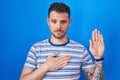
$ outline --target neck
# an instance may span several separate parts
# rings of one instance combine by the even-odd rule
[[[68,40],[66,36],[60,39],[58,39],[52,36],[50,39],[50,41],[54,44],[63,44],[67,42]]]

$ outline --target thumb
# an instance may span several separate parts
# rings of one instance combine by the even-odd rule
[[[93,44],[92,40],[89,40],[90,48],[89,46],[90,49],[93,48]]]

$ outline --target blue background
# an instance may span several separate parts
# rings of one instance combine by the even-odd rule
[[[54,0],[5,0],[0,0],[0,62],[0,80],[19,80],[20,75],[26,58],[28,52],[33,43],[37,42],[50,37],[50,34],[48,26],[46,20],[47,18],[48,8],[53,1],[54,3]],[[118,0],[55,0],[56,1],[61,1],[65,3],[70,6],[71,10],[71,13],[72,23],[67,34],[69,38],[81,43],[88,49],[89,49],[89,40],[91,37],[91,32],[96,28],[100,30],[104,37],[105,44],[104,65],[105,80],[119,80],[119,75],[120,69],[119,71],[120,65],[120,47],[119,49],[120,43],[120,1]],[[81,80],[86,80],[82,74]]]

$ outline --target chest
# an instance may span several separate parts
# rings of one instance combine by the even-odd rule
[[[69,64],[67,66],[63,67],[63,69],[68,68],[73,68],[74,66],[74,69],[80,69],[83,59],[83,52],[82,52],[78,49],[70,47],[44,47],[46,48],[41,48],[39,51],[39,53],[37,53],[37,67],[39,67],[41,65],[47,60],[48,56],[56,52],[58,52],[58,56],[56,57],[61,57],[63,55],[67,55],[71,56],[71,62],[69,62]]]

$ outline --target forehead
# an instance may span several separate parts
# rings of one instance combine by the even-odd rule
[[[68,16],[69,16],[68,13],[64,12],[61,12],[59,13],[55,11],[51,11],[50,14],[49,18],[52,19],[60,19],[65,20],[69,19]]]

